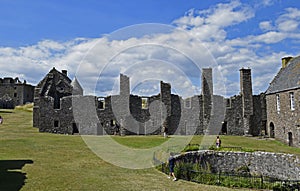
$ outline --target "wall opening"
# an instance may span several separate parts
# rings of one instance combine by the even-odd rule
[[[227,133],[227,121],[225,121],[222,123],[221,134],[226,135]]]
[[[59,127],[59,122],[60,121],[56,120],[54,122],[54,127]]]
[[[227,99],[226,100],[226,108],[231,108],[231,99],[229,98]]]
[[[98,109],[104,110],[105,108],[105,98],[103,97],[99,97],[97,98],[98,104]]]
[[[289,146],[293,146],[293,137],[292,132],[288,132],[288,144]]]
[[[275,127],[273,123],[271,121],[270,126],[270,138],[275,138]]]
[[[148,109],[149,104],[148,101],[149,103],[149,98],[147,97],[142,97],[142,109]]]
[[[54,101],[54,109],[60,109],[60,98],[56,98],[55,96]]]
[[[278,93],[276,96],[276,105],[277,113],[280,113],[280,97]]]
[[[291,111],[294,111],[295,109],[295,104],[294,93],[292,92],[290,92],[290,107]]]
[[[77,123],[72,123],[72,134],[78,134],[79,132],[78,128]]]
[[[110,126],[114,126],[116,124],[115,121],[116,120],[111,119],[110,122]]]

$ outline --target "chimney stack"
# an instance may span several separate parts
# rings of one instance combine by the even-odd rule
[[[282,60],[282,68],[285,68],[288,64],[288,62],[294,57],[288,56],[290,57],[284,57],[280,60]]]
[[[62,73],[67,76],[67,70],[62,70]]]

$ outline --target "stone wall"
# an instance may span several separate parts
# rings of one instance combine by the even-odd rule
[[[243,125],[244,135],[251,135],[251,127],[250,122],[251,124],[251,118],[253,114],[253,97],[252,88],[251,73],[251,69],[246,69],[242,68],[244,69],[240,69],[240,86],[242,98],[242,102],[243,120]]]
[[[234,135],[242,135],[244,134],[243,127],[243,123],[242,106],[241,108],[242,103],[242,99],[240,95],[238,96],[236,96],[232,97],[228,100],[229,104],[227,104],[226,111],[226,113],[224,122],[226,127],[225,126],[227,133],[225,134]]]
[[[3,108],[12,109],[16,106],[25,104],[29,102],[33,102],[34,86],[30,85],[31,84],[26,84],[26,81],[22,82],[20,82],[18,78],[12,79],[14,78],[7,78],[1,79],[0,77],[0,108]]]
[[[300,105],[300,89],[294,89],[296,90],[291,90],[274,94],[266,95],[267,109],[268,110],[267,117],[268,135],[277,139],[289,145],[294,146],[300,147],[300,109],[299,111]],[[292,111],[290,105],[290,93],[293,92],[294,96],[295,109],[296,110]],[[280,101],[280,111],[278,112],[277,110],[276,95],[279,95]]]
[[[261,135],[263,130],[264,132],[266,128],[267,115],[266,117],[266,103],[265,96],[262,92],[262,94],[253,96],[253,114],[250,119],[250,134],[256,136]],[[258,109],[259,108],[261,109]]]
[[[181,114],[179,119],[176,120],[180,119],[178,127],[177,133],[181,135],[204,134],[203,133],[203,121],[202,117],[200,108],[202,108],[202,105],[201,100],[202,96],[193,96],[193,97],[182,100],[181,98],[180,102]]]
[[[247,167],[252,175],[259,175],[287,180],[300,180],[300,160],[297,156],[290,154],[273,153],[265,152],[224,152],[208,151],[200,151],[188,152],[183,155],[176,155],[176,161],[179,162],[179,161],[187,163],[197,163],[203,167],[207,167],[213,172],[224,172],[233,173],[238,171],[239,169]]]
[[[203,110],[203,117],[202,115],[203,120],[203,124],[204,134],[210,134],[209,124],[211,115],[212,115],[213,99],[213,83],[212,72],[212,68],[203,68],[202,71],[202,91],[203,105],[201,109]]]
[[[33,126],[39,128],[41,132],[61,133],[74,134],[72,133],[106,135],[104,134],[133,135],[154,135],[162,134],[163,130],[163,125],[165,125],[169,134],[185,135],[202,134],[219,134],[222,127],[226,124],[226,133],[232,135],[244,135],[244,127],[245,127],[243,111],[243,95],[235,96],[230,99],[230,106],[225,109],[224,97],[213,94],[212,68],[203,69],[202,84],[202,95],[197,95],[184,99],[178,95],[171,94],[171,83],[160,82],[161,90],[159,94],[148,97],[144,97],[130,94],[130,79],[126,75],[120,74],[120,94],[103,97],[89,96],[71,95],[72,90],[71,81],[65,74],[58,72],[54,67],[38,85],[35,90],[35,94],[33,118]],[[257,129],[261,123],[261,116],[263,116],[260,106],[261,99],[259,97],[252,102],[255,105],[246,108],[255,111],[253,116],[246,112],[251,117],[253,117],[253,131],[250,132],[254,135],[258,134]],[[73,97],[85,112],[80,115],[81,121],[76,121],[72,115],[78,111],[73,109],[78,106],[72,102]],[[249,85],[243,85],[243,89],[247,89],[252,84],[245,83]],[[146,98],[148,107],[142,105]],[[245,92],[251,92],[251,90],[245,90]],[[85,108],[90,105],[92,108]],[[249,80],[249,72],[247,78]]]

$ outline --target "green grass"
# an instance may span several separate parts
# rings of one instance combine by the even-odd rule
[[[161,145],[163,143],[169,139],[167,139],[161,136],[113,136],[113,139],[117,142],[123,145],[134,148],[145,149],[150,148]]]
[[[166,178],[166,175],[153,168],[137,170],[121,168],[104,161],[93,153],[84,142],[80,136],[72,136],[43,133],[39,133],[37,129],[32,127],[32,113],[29,106],[19,107],[14,110],[0,110],[0,114],[4,119],[4,123],[0,125],[0,190],[6,190],[18,187],[25,191],[46,190],[133,190],[223,190],[233,190],[228,188],[197,184],[181,180],[173,182]],[[237,146],[257,150],[263,150],[273,152],[278,152],[300,154],[300,149],[289,147],[275,140],[253,138],[233,136],[221,136],[223,146]],[[159,136],[124,136],[126,137],[113,136],[113,139],[119,143],[132,148],[149,148],[157,146],[168,140]],[[203,139],[207,139],[214,140],[214,136],[210,137],[206,136],[195,136],[190,143],[201,144]]]
[[[262,139],[258,137],[253,137],[233,136],[220,136],[220,137],[222,141],[222,147],[242,147],[244,151],[245,150],[256,151],[265,151],[269,152],[286,153],[295,154],[299,156],[300,156],[300,148],[290,147],[283,143],[273,139]],[[203,136],[194,136],[191,142],[191,144],[201,144],[203,139]],[[215,138],[215,136],[206,136],[205,138],[213,141]]]
[[[106,162],[97,156],[89,149],[80,136],[72,136],[43,133],[39,133],[37,129],[32,127],[32,112],[24,107],[13,110],[0,110],[0,114],[4,119],[4,123],[0,125],[0,190],[15,190],[30,191],[73,190],[78,191],[84,190],[88,191],[105,190],[206,190],[232,190],[228,188],[205,185],[198,184],[181,180],[174,182],[166,178],[166,175],[153,168],[137,170],[121,168]],[[145,137],[114,137],[118,142],[128,146],[142,148],[158,145],[166,140],[156,136]]]

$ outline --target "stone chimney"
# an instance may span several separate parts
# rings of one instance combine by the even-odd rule
[[[288,56],[290,57],[284,57],[280,60],[282,60],[282,68],[285,68],[288,64],[288,62],[294,57]]]
[[[62,70],[62,73],[67,76],[67,70]]]

